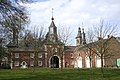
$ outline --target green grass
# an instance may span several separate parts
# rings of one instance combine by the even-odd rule
[[[0,80],[120,80],[120,69],[113,69],[107,68],[109,69],[104,69],[104,79],[101,74],[101,70],[99,69],[35,69],[34,73],[33,70],[34,69],[16,69],[8,70],[0,69]]]

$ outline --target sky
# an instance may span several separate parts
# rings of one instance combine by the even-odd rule
[[[72,36],[75,40],[76,34],[77,36],[78,27],[84,28],[85,30],[86,31],[90,29],[95,24],[99,23],[101,19],[104,19],[105,22],[109,22],[111,24],[119,25],[117,26],[120,27],[120,0],[35,0],[36,2],[30,4],[26,4],[27,8],[28,12],[29,10],[29,14],[31,21],[30,25],[32,29],[33,26],[37,26],[39,27],[44,26],[48,31],[48,28],[51,22],[52,12],[52,8],[54,8],[53,13],[54,20],[55,24],[57,27],[58,29],[60,26],[69,27],[73,32],[73,36]]]

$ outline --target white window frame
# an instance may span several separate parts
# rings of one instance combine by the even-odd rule
[[[70,53],[70,57],[73,58],[74,54],[72,53]]]
[[[45,51],[47,51],[47,46],[45,44],[44,49],[45,47]]]
[[[82,54],[78,53],[78,57],[81,57],[81,55]]]
[[[30,66],[34,66],[34,61],[30,61]]]
[[[70,60],[70,64],[73,65],[74,65],[74,61],[72,60]]]
[[[42,61],[38,61],[38,66],[42,66]]]
[[[34,53],[30,53],[30,58],[34,58],[35,54]]]
[[[58,52],[58,50],[59,49],[55,48],[55,52]]]
[[[38,53],[38,58],[42,58],[42,53]]]
[[[52,52],[54,53],[58,52],[58,49],[56,48],[52,48]]]
[[[19,61],[15,61],[14,64],[15,66],[19,66]]]
[[[19,58],[19,53],[15,53],[15,58]]]

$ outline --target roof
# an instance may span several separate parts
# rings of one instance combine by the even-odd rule
[[[50,27],[56,27],[54,21],[52,19],[52,23],[51,21]]]
[[[35,50],[31,47],[24,47],[20,48],[21,47],[12,49],[12,52],[35,52]],[[40,50],[36,50],[37,52],[41,52],[45,50],[38,49]]]
[[[49,46],[49,44],[53,45],[57,44],[58,45],[64,45],[64,43],[62,43],[62,42],[58,40],[54,42],[49,40],[50,39],[46,39],[44,42],[44,44],[48,44]]]
[[[7,44],[7,47],[19,47],[17,45],[11,42]]]
[[[109,38],[100,40],[90,43],[84,45],[80,45],[75,48],[76,52],[78,50],[88,49],[87,48],[91,47],[91,48],[96,46],[96,45],[102,41],[102,42],[105,41],[109,40],[109,41],[114,39],[114,40],[119,42],[120,40],[120,36],[119,38],[113,37]]]
[[[74,51],[76,47],[77,46],[65,46],[65,51]]]

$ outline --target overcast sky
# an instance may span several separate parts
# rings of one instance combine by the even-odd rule
[[[35,26],[33,25],[39,26],[43,26],[47,28],[50,25],[51,21],[52,12],[52,8],[54,8],[53,15],[55,20],[54,21],[57,27],[62,26],[68,27],[69,26],[73,30],[74,36],[73,36],[74,38],[77,34],[77,31],[78,27],[85,28],[85,30],[86,30],[91,27],[92,27],[92,25],[97,23],[101,20],[99,19],[104,19],[105,21],[110,23],[113,24],[117,24],[120,28],[120,0],[34,0],[38,2],[35,2],[27,5],[27,8],[29,12],[31,21],[31,26]],[[83,27],[82,25],[83,22]]]

